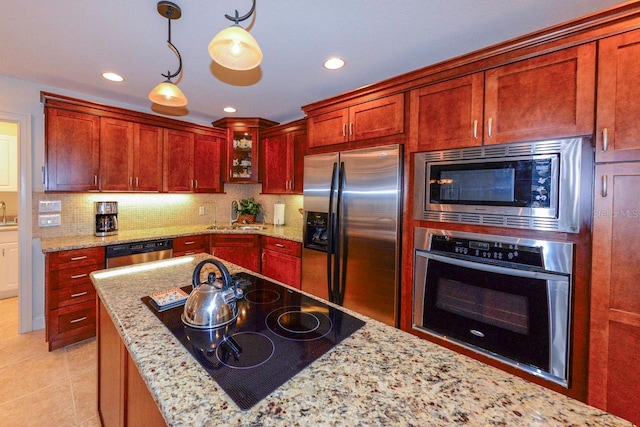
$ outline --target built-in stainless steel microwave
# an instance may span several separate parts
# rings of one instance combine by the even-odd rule
[[[414,217],[420,220],[461,223],[577,233],[580,225],[580,184],[583,179],[582,170],[586,153],[593,150],[587,137],[523,143],[483,146],[415,154]]]

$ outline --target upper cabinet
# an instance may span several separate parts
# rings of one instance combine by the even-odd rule
[[[118,119],[101,118],[100,129],[100,191],[142,191],[159,192],[162,188],[162,144],[163,138],[162,129],[154,126],[149,126]]]
[[[471,146],[574,136],[592,134],[595,96],[595,43],[589,43],[462,77],[413,90],[411,96],[412,143],[418,151],[466,147]]]
[[[141,192],[222,192],[221,164],[224,160],[225,131],[151,115],[43,92],[41,96],[45,107],[46,191],[66,191],[75,192],[98,191]]]
[[[304,151],[307,143],[306,120],[300,120],[287,124],[271,128],[264,132],[264,137],[261,142],[261,153],[262,193],[275,194],[302,194]]]
[[[484,73],[477,73],[470,75],[431,85],[411,91],[411,109],[410,120],[412,124],[411,131],[411,139],[416,142],[419,150],[460,148],[478,145],[482,144]]]
[[[46,170],[45,189],[51,191],[95,191],[99,190],[100,124],[100,117],[94,115],[54,108],[45,108],[45,142]]]
[[[315,148],[374,138],[400,134],[404,132],[404,93],[394,94],[369,101],[356,104],[349,107],[315,115],[313,111],[308,111],[308,148]]]
[[[598,88],[596,132],[596,162],[606,162],[640,160],[640,123],[638,119],[640,113],[640,43],[640,29],[615,36],[599,40],[598,63]]]
[[[214,127],[225,128],[227,133],[227,141],[226,152],[227,156],[225,176],[225,181],[231,183],[254,183],[258,182],[259,172],[259,146],[260,134],[263,129],[279,124],[278,123],[259,118],[224,118],[212,123]]]

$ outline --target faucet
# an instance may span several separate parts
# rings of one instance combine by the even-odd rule
[[[230,224],[233,225],[233,223],[238,221],[239,214],[238,209],[239,211],[239,203],[236,199],[231,202],[230,209]]]
[[[1,223],[4,224],[6,224],[6,205],[4,201],[0,201],[0,207],[2,210],[2,219]]]

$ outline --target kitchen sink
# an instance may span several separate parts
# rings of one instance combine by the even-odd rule
[[[207,227],[207,229],[216,230],[262,230],[268,228],[262,225],[240,224],[236,224],[234,225],[214,225]]]

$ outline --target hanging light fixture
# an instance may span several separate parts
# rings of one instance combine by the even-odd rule
[[[247,19],[254,13],[256,1],[254,0],[251,10],[245,16],[239,17],[237,9],[234,16],[225,15],[226,18],[234,22],[233,25],[219,32],[211,41],[208,47],[208,51],[212,59],[224,67],[234,70],[249,70],[255,68],[261,63],[263,56],[262,52],[257,42],[251,34],[243,28],[239,26],[239,22]]]
[[[168,79],[155,86],[148,96],[151,101],[157,104],[173,107],[182,107],[186,105],[188,101],[184,93],[170,80],[179,75],[182,70],[182,62],[180,53],[171,41],[171,20],[181,18],[181,11],[180,7],[173,3],[168,1],[161,1],[157,3],[157,9],[160,14],[168,19],[168,40],[169,47],[177,54],[179,61],[179,65],[178,69],[174,74],[167,70],[167,74],[160,74]]]

